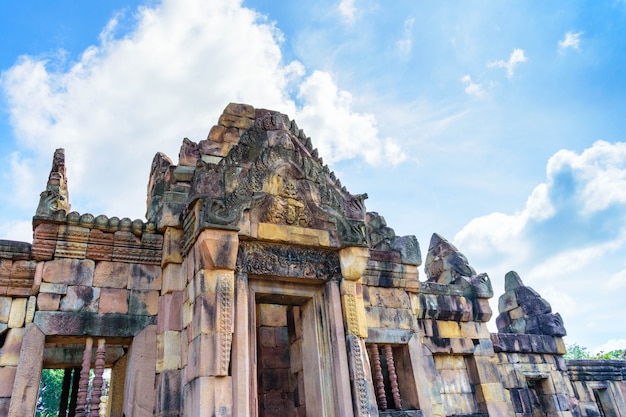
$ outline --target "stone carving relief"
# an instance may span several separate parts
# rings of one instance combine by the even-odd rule
[[[241,242],[237,259],[237,271],[255,275],[271,275],[275,276],[305,278],[326,281],[339,280],[341,276],[339,258],[336,252],[316,249],[309,249],[283,245],[267,244],[262,244],[255,242]]]
[[[191,180],[184,217],[196,216],[196,220],[186,233],[198,234],[203,227],[220,227],[236,229],[244,211],[248,211],[251,218],[261,222],[326,230],[335,233],[340,244],[365,246],[365,204],[366,194],[352,195],[341,184],[312,148],[310,141],[286,115],[265,110],[256,110],[256,122],[247,114],[244,122],[233,115],[219,120],[225,124],[222,130],[232,128],[232,124],[241,124],[239,140],[223,158],[211,159],[192,157],[197,163]],[[201,212],[192,214],[197,200],[203,200]],[[184,149],[194,148],[187,140]],[[194,237],[185,237],[191,242]]]

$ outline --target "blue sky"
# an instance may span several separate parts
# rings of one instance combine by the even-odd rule
[[[229,101],[282,111],[298,122],[351,193],[368,192],[367,210],[380,212],[399,235],[416,234],[425,254],[431,234],[436,231],[456,243],[476,270],[490,274],[497,297],[504,291],[503,274],[514,269],[562,314],[569,334],[565,342],[583,344],[592,350],[625,348],[626,284],[626,79],[626,1],[393,1],[338,0],[262,1],[191,0],[82,2],[37,0],[28,2],[8,1],[0,3],[0,155],[5,166],[0,184],[0,239],[31,240],[30,221],[46,181],[54,148],[66,148],[71,203],[75,211],[135,218],[144,217],[146,185],[152,157],[160,150],[175,160],[183,137],[202,141]]]

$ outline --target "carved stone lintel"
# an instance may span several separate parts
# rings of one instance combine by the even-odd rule
[[[282,277],[292,277],[328,281],[341,279],[341,273],[338,254],[336,252],[317,249],[305,248],[274,244],[263,244],[255,242],[240,242],[239,252],[237,258],[237,271],[255,275],[268,275]]]

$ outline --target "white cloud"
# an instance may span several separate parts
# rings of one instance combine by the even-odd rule
[[[145,188],[152,158],[157,151],[163,151],[175,161],[183,136],[198,141],[203,140],[225,106],[230,102],[244,102],[259,108],[275,109],[291,116],[309,133],[325,160],[330,162],[353,157],[364,157],[368,163],[377,163],[381,156],[394,161],[402,160],[403,153],[392,139],[378,137],[375,115],[358,113],[353,107],[351,94],[338,88],[327,73],[317,72],[306,78],[304,66],[298,62],[284,64],[281,49],[282,34],[262,16],[230,0],[166,0],[155,8],[140,8],[136,15],[135,28],[121,37],[116,34],[117,16],[103,29],[99,44],[89,47],[69,66],[52,58],[22,57],[14,66],[2,73],[0,84],[6,98],[16,139],[26,149],[34,154],[34,165],[16,156],[11,176],[29,180],[5,193],[36,196],[44,188],[54,148],[65,147],[71,201],[74,211],[143,218],[145,203]],[[298,109],[291,95],[293,91],[300,91],[302,110]],[[347,1],[345,10],[354,10],[353,2]]]
[[[567,32],[562,40],[558,41],[558,45],[561,50],[566,50],[564,49],[570,48],[578,50],[579,49],[580,39],[584,32]]]
[[[461,78],[461,80],[465,86],[464,90],[466,94],[475,96],[479,97],[483,97],[485,92],[484,91],[482,84],[479,84],[472,81],[471,76],[468,74]]]
[[[412,30],[414,22],[414,18],[407,18],[404,23],[404,29],[403,38],[397,41],[396,45],[401,56],[406,57],[410,56],[412,48]]]
[[[515,48],[509,57],[508,61],[500,60],[489,62],[486,67],[502,68],[506,69],[508,79],[511,78],[514,74],[515,69],[519,64],[527,61],[527,58],[523,49]]]
[[[615,350],[619,350],[626,349],[626,339],[611,339],[602,345],[592,349],[591,351],[593,354],[597,354],[601,352],[607,353]]]
[[[355,23],[357,10],[355,6],[355,0],[341,0],[338,6],[338,9],[341,15],[347,23],[351,24]]]
[[[536,186],[523,208],[513,214],[493,213],[472,220],[454,237],[454,243],[467,255],[470,262],[477,270],[488,272],[493,280],[500,280],[508,270],[517,270],[526,284],[533,287],[552,304],[553,310],[562,313],[567,329],[575,329],[571,336],[580,344],[586,339],[599,338],[614,331],[611,324],[604,317],[608,308],[614,317],[626,314],[620,290],[626,287],[626,271],[621,255],[626,249],[626,198],[623,191],[626,186],[626,143],[598,141],[580,154],[566,149],[555,153],[547,163],[546,181]],[[585,300],[602,300],[600,306]],[[494,281],[497,295],[499,285]],[[585,327],[587,323],[593,323],[592,327]]]
[[[578,179],[576,196],[582,209],[582,214],[589,214],[603,210],[614,204],[626,204],[626,143],[611,143],[599,140],[579,155],[571,151],[565,150],[560,151],[550,158],[547,168],[549,180],[553,181],[562,171],[571,171],[573,177]]]
[[[316,139],[314,143],[319,149],[321,155],[327,155],[326,162],[336,162],[342,159],[347,159],[362,156],[368,163],[376,165],[386,163],[397,164],[405,160],[406,156],[398,144],[392,138],[379,139],[376,120],[373,115],[356,113],[352,108],[352,96],[349,92],[339,89],[327,72],[316,71],[300,85],[299,97],[306,103],[298,113],[297,119],[300,126],[304,126],[307,134]]]
[[[31,242],[33,238],[32,225],[31,221],[21,220],[16,221],[11,221],[3,223],[0,223],[0,238],[27,242]]]

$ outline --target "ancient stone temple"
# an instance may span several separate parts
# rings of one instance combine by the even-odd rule
[[[414,236],[397,236],[380,214],[366,211],[366,194],[351,194],[329,170],[304,132],[284,114],[230,103],[206,139],[197,143],[184,139],[177,164],[159,152],[153,160],[148,183],[146,221],[71,212],[63,149],[54,154],[51,172],[33,219],[33,243],[0,241],[0,416],[22,417],[35,416],[42,372],[59,368],[65,377],[57,396],[61,416],[90,417],[310,416],[529,417],[626,416],[625,361],[565,361],[563,318],[513,271],[507,274],[496,321],[499,333],[490,333],[486,325],[493,315],[488,301],[495,295],[488,274],[476,272],[462,253],[443,237],[434,233],[425,256],[423,279],[417,274],[423,258]]]

